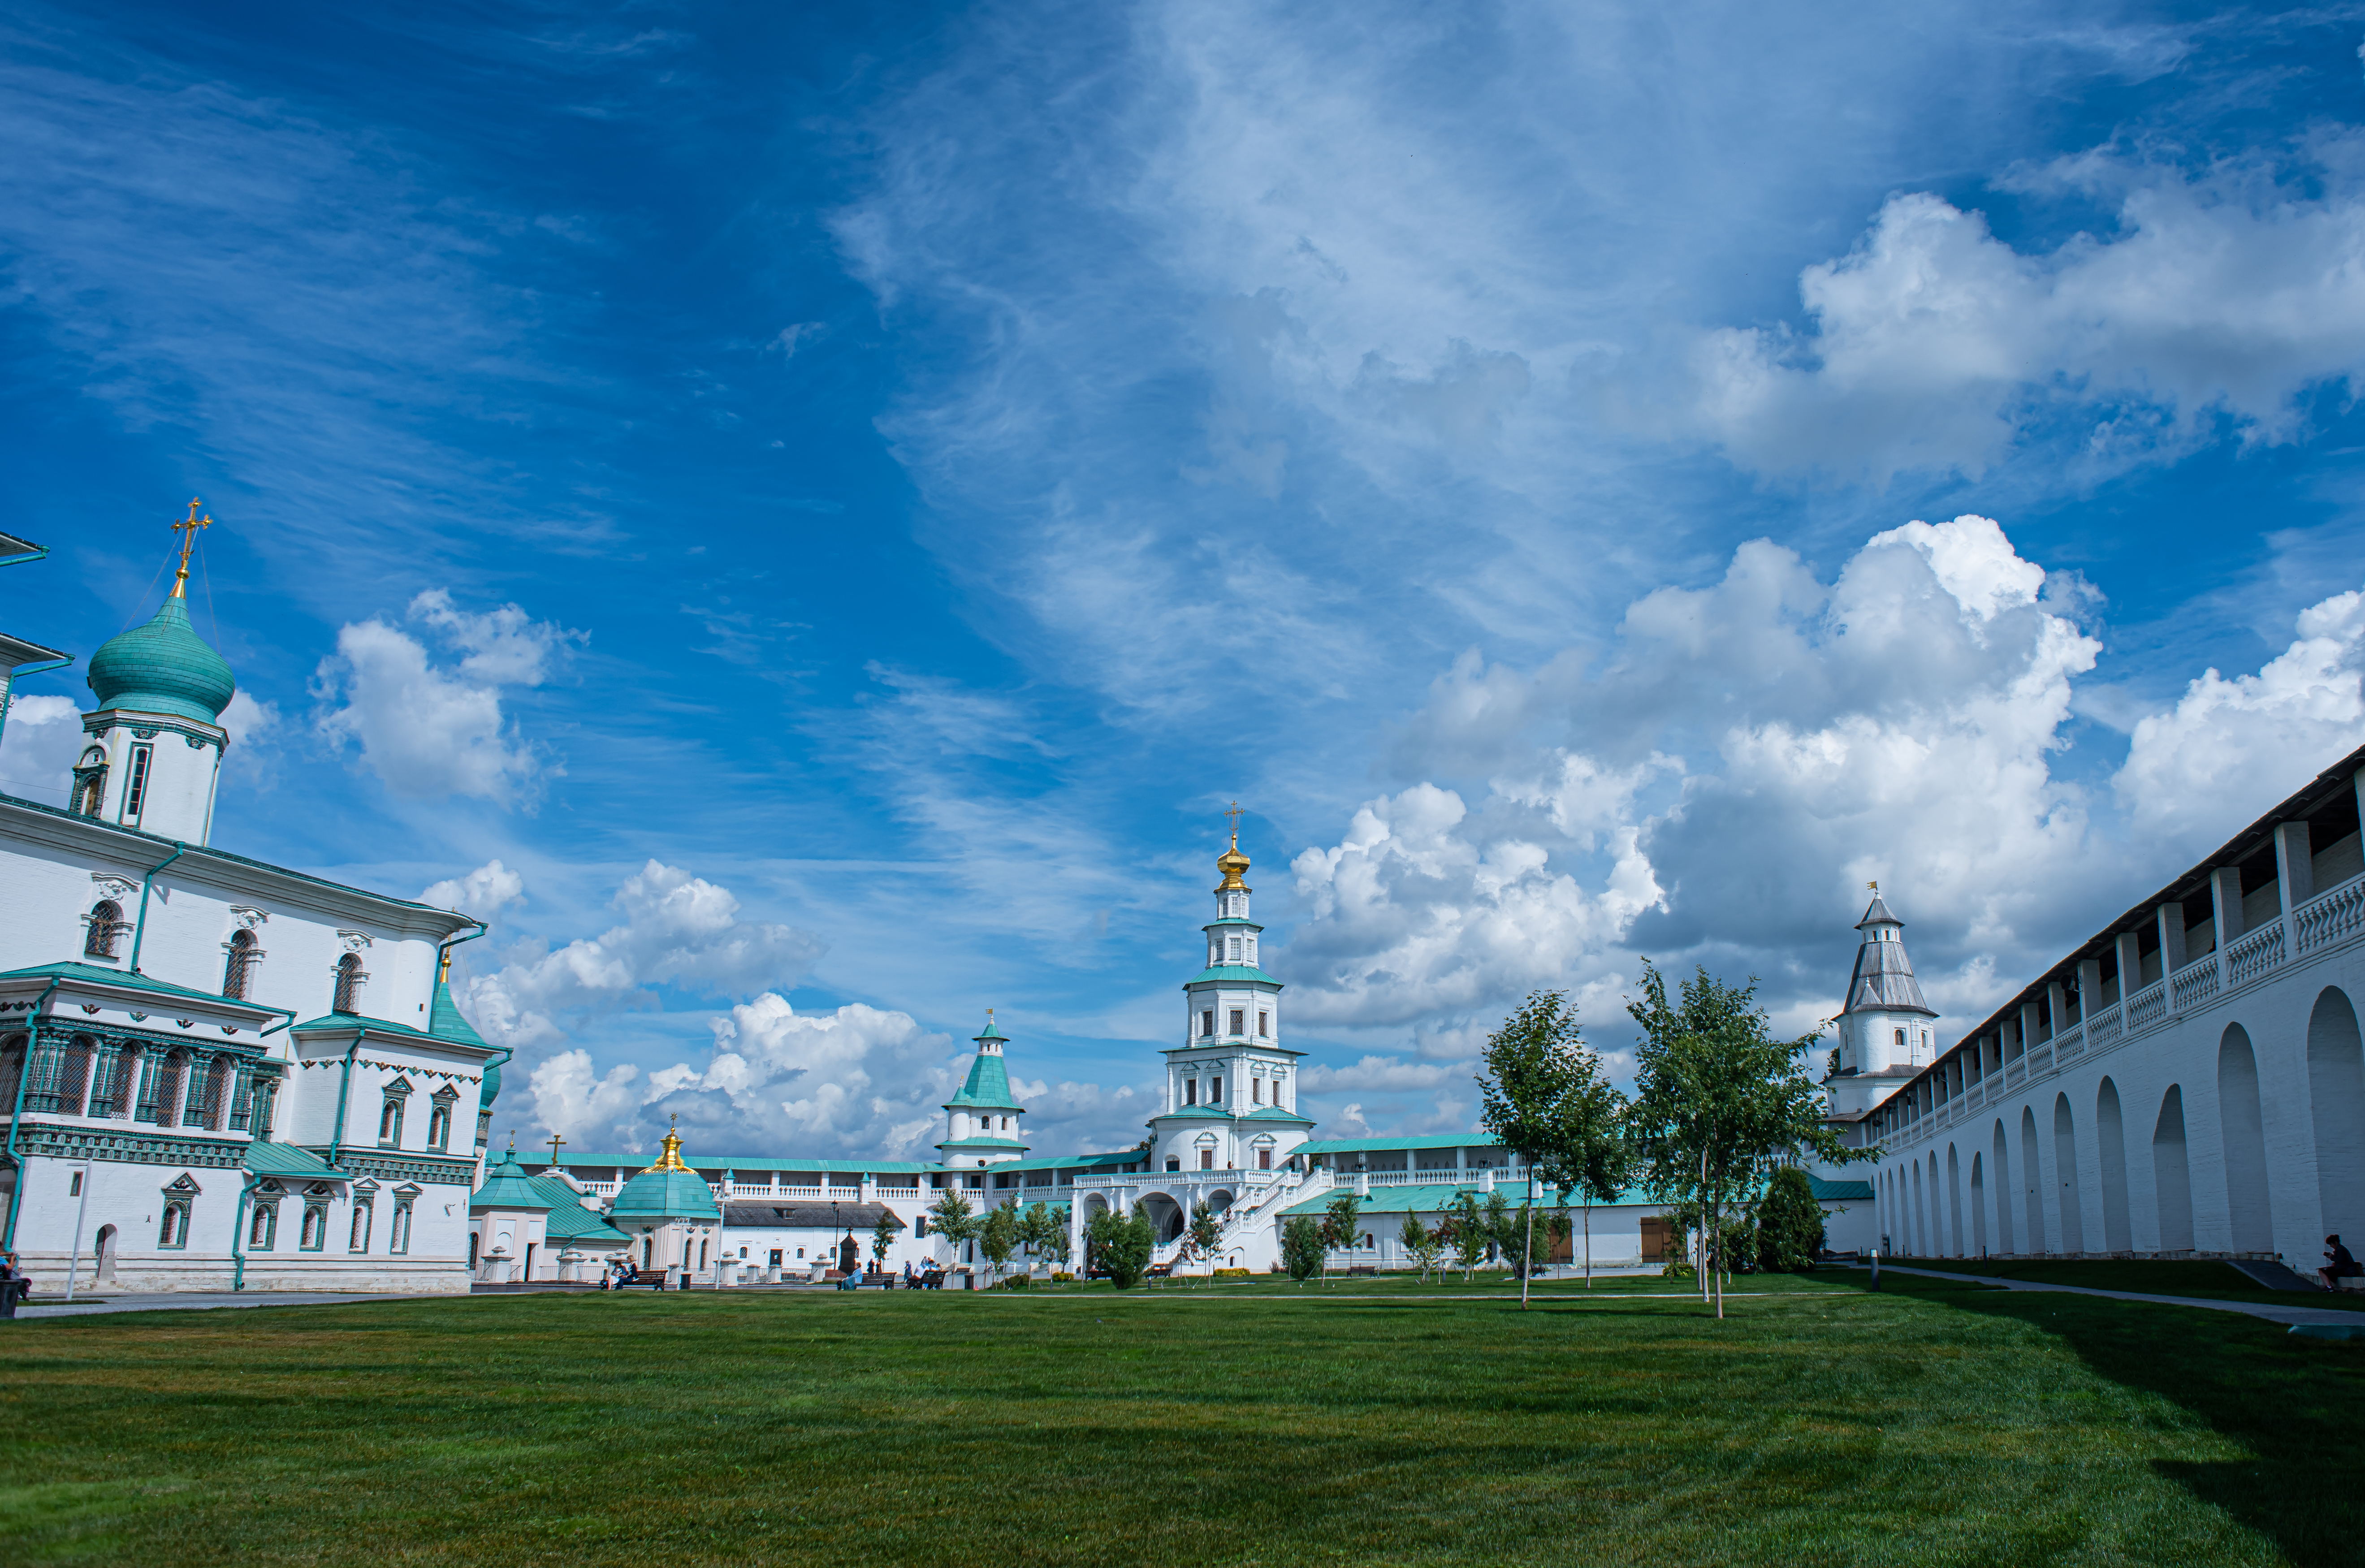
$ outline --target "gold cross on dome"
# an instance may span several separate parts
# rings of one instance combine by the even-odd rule
[[[1231,835],[1236,843],[1239,821],[1246,813],[1236,800],[1223,814],[1229,820]]]
[[[1866,883],[1868,890],[1877,893],[1878,890],[1878,884],[1877,880],[1871,880]]]
[[[185,584],[189,576],[188,565],[198,530],[214,525],[210,515],[199,517],[200,499],[194,497],[189,504],[189,516],[171,525],[173,531],[183,534],[179,548],[179,563],[172,596],[177,598],[185,597]]]

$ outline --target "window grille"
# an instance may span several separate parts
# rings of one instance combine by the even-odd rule
[[[353,1206],[349,1250],[354,1253],[366,1253],[369,1248],[373,1204],[368,1200],[356,1201]]]
[[[249,998],[254,963],[264,956],[258,946],[252,932],[240,929],[230,939],[221,995],[228,999],[243,1000]]]
[[[332,1001],[332,1013],[353,1015],[357,1013],[361,984],[369,978],[361,967],[358,955],[348,953],[338,961],[335,973],[335,984]]]
[[[389,1255],[408,1255],[413,1205],[409,1200],[398,1200],[394,1210],[389,1235]]]
[[[111,900],[101,900],[94,905],[89,914],[84,951],[85,957],[110,958],[117,957],[118,939],[128,924],[123,919],[120,906]]]
[[[167,1202],[163,1214],[158,1243],[159,1249],[182,1249],[186,1247],[190,1205],[185,1201],[175,1200]]]

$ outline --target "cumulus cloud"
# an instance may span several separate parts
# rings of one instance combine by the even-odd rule
[[[2354,263],[2365,238],[2365,192],[2355,178],[2365,140],[2327,140],[2298,180],[2266,163],[2220,164],[2194,176],[2105,151],[2056,162],[2015,183],[2023,192],[2097,198],[2115,208],[2114,232],[2079,234],[2045,254],[2023,254],[1993,236],[1983,215],[1924,192],[1891,196],[1854,252],[1804,269],[1799,290],[1812,328],[1731,328],[1706,334],[1694,352],[1698,417],[1739,461],[1761,472],[1816,468],[1882,477],[1907,468],[1980,470],[2049,409],[2082,409],[2084,442],[2101,458],[2184,450],[2203,420],[2222,414],[2254,442],[2288,442],[2303,430],[2302,398],[2313,386],[2355,384],[2365,364],[2365,275]]]
[[[523,902],[526,888],[522,875],[505,867],[498,857],[457,878],[440,880],[422,890],[419,902],[488,920],[512,903]]]
[[[2217,845],[2264,806],[2297,788],[2365,736],[2365,594],[2353,589],[2326,599],[2298,615],[2296,641],[2256,673],[2225,678],[2214,666],[2191,682],[2171,710],[2141,718],[2132,732],[2129,756],[2115,782],[2135,829],[2198,855]]]
[[[336,745],[357,745],[364,763],[398,796],[420,801],[462,795],[511,805],[531,800],[537,778],[560,770],[521,736],[501,705],[503,688],[540,686],[588,634],[532,620],[515,604],[479,613],[456,610],[443,589],[420,592],[409,604],[407,617],[461,656],[454,663],[440,666],[425,643],[382,619],[346,624],[339,632],[337,654],[320,665],[315,687],[331,707],[318,720],[318,729]]]
[[[2134,899],[2365,738],[2365,592],[2341,592],[2299,615],[2296,640],[2255,674],[2204,673],[2170,707],[2133,722],[2129,753],[2101,795],[2057,774],[2078,682],[2092,672],[2102,645],[2081,622],[2091,591],[2021,556],[1995,521],[1968,515],[1877,532],[1825,584],[1791,552],[1761,540],[1740,547],[1720,582],[1653,590],[1628,607],[1613,655],[1590,675],[1563,658],[1529,676],[1460,659],[1409,730],[1440,758],[1497,765],[1479,802],[1427,782],[1362,805],[1336,846],[1305,851],[1294,867],[1310,915],[1287,946],[1298,1018],[1357,1025],[1412,1025],[1413,1054],[1309,1071],[1308,1087],[1373,1092],[1417,1087],[1422,1064],[1467,1061],[1505,1004],[1537,987],[1566,988],[1615,1070],[1625,1066],[1620,997],[1642,956],[1763,975],[1786,1026],[1806,1028],[1838,1006],[1849,919],[1875,879],[1908,917],[1925,991],[1952,1014],[1974,1013],[2085,928],[2094,910]],[[1566,738],[1524,739],[1552,723]]]
[[[555,1054],[534,1068],[529,1083],[536,1119],[578,1143],[639,1149],[667,1125],[678,1125],[695,1152],[929,1159],[946,1124],[941,1105],[959,1087],[970,1056],[947,1035],[926,1030],[907,1014],[850,1003],[828,1012],[800,1013],[777,992],[766,991],[712,1021],[712,1046],[703,1065],[678,1063],[650,1072],[623,1064],[599,1074],[588,1053],[577,1048]],[[1155,1109],[1153,1092],[1132,1086],[1014,1081],[1014,1090],[1028,1107],[1026,1132],[1037,1144],[1061,1148],[1115,1147],[1093,1136],[1138,1123]]]
[[[0,732],[0,788],[19,797],[56,806],[65,805],[70,790],[72,769],[86,739],[81,726],[82,711],[71,698],[44,694],[14,695],[6,710],[5,732]]]
[[[745,995],[768,987],[785,989],[801,980],[826,947],[818,936],[780,924],[742,922],[739,902],[726,889],[652,859],[620,887],[611,904],[623,918],[595,938],[579,938],[556,950],[516,956],[496,971],[470,979],[467,997],[472,1022],[497,1044],[521,1047],[565,1039],[559,1016],[650,1003],[647,988],[661,984],[705,994]],[[498,896],[509,876],[494,861],[454,890],[461,895]]]
[[[1298,1081],[1301,1092],[1311,1093],[1384,1090],[1397,1091],[1432,1088],[1460,1075],[1457,1070],[1439,1063],[1405,1061],[1401,1058],[1367,1055],[1352,1065],[1338,1068],[1311,1065],[1301,1070]]]

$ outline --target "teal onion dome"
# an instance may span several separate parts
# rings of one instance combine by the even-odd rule
[[[221,655],[199,638],[190,622],[185,598],[171,597],[149,622],[122,633],[103,644],[89,660],[87,681],[102,710],[115,708],[181,717],[214,724],[236,691],[231,668]]]

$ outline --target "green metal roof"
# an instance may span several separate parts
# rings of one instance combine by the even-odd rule
[[[1876,1196],[1872,1185],[1867,1182],[1829,1180],[1809,1172],[1809,1180],[1812,1195],[1818,1202],[1868,1201]]]
[[[995,1172],[1048,1170],[1107,1170],[1136,1162],[1147,1162],[1150,1156],[1144,1151],[1136,1148],[1112,1153],[1079,1156],[1049,1157],[998,1162],[986,1169]],[[974,1167],[967,1173],[976,1173]]]
[[[559,1206],[531,1179],[513,1153],[488,1173],[484,1185],[470,1195],[470,1213],[496,1209],[546,1211]]]
[[[236,691],[229,663],[194,632],[184,598],[168,597],[150,622],[127,630],[102,644],[90,659],[86,680],[101,709],[118,708],[177,716],[214,724]]]
[[[977,1137],[947,1141],[935,1146],[940,1148],[958,1149],[1025,1149],[1030,1147],[1016,1139]]]
[[[59,962],[0,972],[0,981],[17,980],[51,980],[99,983],[170,997],[198,1001],[216,1006],[293,1017],[294,1010],[229,998],[162,980],[130,971],[73,961]]]
[[[644,1170],[624,1182],[610,1208],[611,1223],[627,1220],[671,1218],[720,1218],[720,1212],[711,1189],[699,1172],[692,1170],[670,1171]]]
[[[350,1031],[358,1028],[430,1038],[428,1032],[405,1024],[362,1015],[334,1013],[291,1025],[291,1033]]]
[[[1235,982],[1259,984],[1272,987],[1277,991],[1283,984],[1261,969],[1252,966],[1226,964],[1208,967],[1184,984],[1185,989],[1214,982]]]
[[[718,1173],[725,1170],[744,1173],[754,1171],[776,1171],[794,1174],[832,1172],[903,1174],[931,1171],[939,1168],[936,1162],[832,1159],[776,1156],[706,1157],[705,1171]],[[612,1167],[640,1170],[640,1162],[651,1157],[644,1153],[565,1153],[557,1162],[566,1169]]]
[[[1404,1149],[1430,1149],[1447,1148],[1498,1148],[1503,1146],[1489,1141],[1484,1134],[1311,1140],[1299,1146],[1294,1153],[1317,1154]]]
[[[1261,925],[1243,917],[1221,917],[1207,924],[1203,929],[1210,930],[1221,927],[1239,927],[1259,932],[1264,929]]]
[[[543,1174],[527,1177],[528,1185],[550,1201],[551,1207],[545,1220],[545,1233],[551,1240],[613,1247],[628,1245],[632,1238],[611,1226],[597,1209],[583,1207],[582,1196],[556,1177]]]
[[[1440,1213],[1452,1205],[1459,1194],[1466,1192],[1484,1199],[1487,1192],[1482,1183],[1403,1184],[1373,1187],[1369,1194],[1358,1200],[1364,1214]],[[1340,1195],[1353,1195],[1351,1185],[1342,1184],[1323,1194],[1283,1209],[1283,1215],[1319,1215]],[[1664,1200],[1655,1198],[1640,1189],[1628,1189],[1608,1204],[1596,1204],[1593,1207],[1665,1207]],[[1525,1182],[1504,1182],[1492,1189],[1515,1208],[1527,1199]],[[1574,1193],[1556,1200],[1549,1189],[1540,1188],[1537,1201],[1540,1206],[1578,1207]]]
[[[309,1151],[297,1146],[267,1140],[258,1140],[248,1145],[242,1158],[243,1167],[262,1176],[300,1181],[351,1181],[352,1173],[331,1167]]]
[[[185,857],[182,864],[193,868],[209,862],[248,868],[386,908],[427,913],[451,921],[450,932],[483,924],[472,917],[419,902],[350,886],[207,846],[187,844],[127,824],[108,823],[39,802],[0,793],[0,806],[29,812],[73,824],[74,828],[99,834],[117,835],[165,849],[182,847]]]
[[[962,1090],[942,1108],[949,1110],[976,1108],[1017,1111],[1025,1109],[1014,1099],[1003,1057],[981,1050],[975,1058]]]
[[[1314,1125],[1311,1119],[1282,1107],[1269,1105],[1254,1109],[1238,1118],[1244,1121],[1264,1123],[1277,1123],[1310,1126]]]

